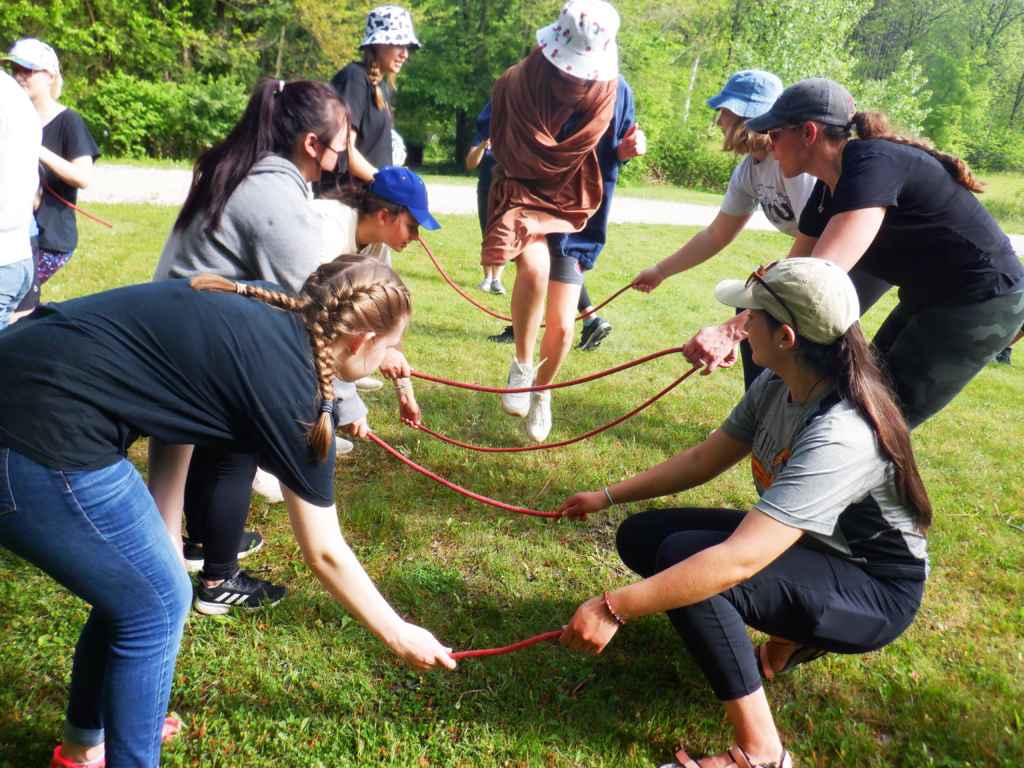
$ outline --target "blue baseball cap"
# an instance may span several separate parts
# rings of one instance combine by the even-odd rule
[[[774,74],[763,70],[742,70],[732,75],[720,93],[708,99],[706,104],[713,109],[726,109],[743,118],[752,118],[767,113],[783,90],[783,84],[780,78]]]
[[[410,212],[420,226],[428,230],[439,230],[440,225],[429,212],[426,187],[421,178],[415,173],[405,167],[384,166],[374,175],[374,179],[369,187],[370,191],[391,202],[405,206]]]

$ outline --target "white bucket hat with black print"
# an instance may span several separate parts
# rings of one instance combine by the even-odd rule
[[[569,0],[563,7],[556,22],[537,31],[536,39],[545,57],[554,65],[567,74],[586,80],[605,81],[615,80],[618,76],[618,54],[615,38],[620,25],[620,17],[614,7],[602,0]]]
[[[379,44],[384,45],[407,46],[414,51],[422,47],[415,35],[411,18],[407,10],[395,5],[387,5],[375,8],[367,15],[365,37],[360,47]]]

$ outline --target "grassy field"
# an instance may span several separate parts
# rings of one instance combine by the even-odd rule
[[[326,594],[302,563],[282,506],[256,500],[250,518],[268,542],[246,565],[271,567],[271,578],[290,587],[289,599],[263,614],[188,620],[170,701],[187,730],[164,751],[164,766],[406,766],[646,768],[666,762],[679,738],[696,754],[724,749],[731,742],[719,705],[664,616],[631,621],[600,657],[584,656],[553,643],[497,658],[464,660],[455,672],[412,674]],[[948,408],[914,433],[915,448],[937,513],[931,536],[932,571],[919,617],[902,639],[867,656],[830,656],[767,687],[784,741],[803,767],[1020,766],[1024,761],[1024,423],[1024,364],[1011,367],[991,363]],[[379,587],[400,612],[458,649],[500,646],[562,626],[581,601],[632,579],[614,552],[614,528],[643,505],[619,506],[590,524],[553,523],[484,507],[415,473],[362,440],[337,468],[336,495],[342,529]],[[701,440],[725,417],[743,390],[739,369],[691,379],[646,412],[601,435],[559,451],[504,455],[468,453],[401,426],[390,389],[365,397],[377,435],[458,485],[510,503],[549,510],[577,489],[599,489]],[[0,666],[0,767],[45,766],[61,732],[73,647],[88,608],[29,565],[0,549],[0,624],[3,628],[3,662]],[[698,329],[732,314],[711,295],[718,279],[747,276],[752,266],[785,255],[789,240],[773,233],[747,232],[717,259],[667,283],[650,297],[630,292],[602,311],[615,330],[597,352],[571,352],[562,375],[576,378],[681,343]],[[409,359],[421,372],[493,385],[503,382],[511,349],[485,342],[503,326],[456,296],[416,246],[394,259],[414,298],[414,323],[405,341]],[[74,259],[44,289],[53,301],[149,278],[175,212],[168,207],[94,205],[95,213],[118,226],[114,233],[81,218],[82,243]],[[676,356],[553,395],[554,441],[574,436],[625,413],[678,376],[684,364]],[[417,382],[425,423],[446,435],[485,445],[526,445],[522,424],[500,413],[497,397]],[[594,299],[605,297],[695,233],[691,227],[612,225],[607,249],[587,283]],[[449,216],[428,240],[452,278],[465,287],[479,282],[477,219]],[[708,485],[664,503],[748,508],[755,499],[748,468],[739,466]],[[864,320],[870,335],[895,301],[890,294]],[[486,304],[507,315],[509,297],[486,297]],[[145,445],[139,442],[130,456],[144,473]]]

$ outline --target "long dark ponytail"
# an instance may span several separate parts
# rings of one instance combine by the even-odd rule
[[[898,406],[893,392],[880,371],[874,354],[870,349],[858,322],[854,322],[844,335],[831,344],[826,345],[817,343],[800,336],[797,353],[800,359],[835,384],[840,397],[851,402],[871,425],[877,437],[880,452],[894,465],[897,492],[900,499],[916,510],[916,523],[923,533],[932,522],[932,508],[915,460],[905,417]],[[777,328],[783,324],[766,312],[766,317],[770,327]]]
[[[348,111],[335,90],[328,84],[306,80],[287,82],[264,79],[256,87],[240,120],[226,138],[200,155],[195,164],[191,188],[173,228],[175,232],[183,232],[198,215],[205,223],[205,231],[211,235],[219,227],[224,209],[230,196],[262,158],[271,154],[290,155],[298,141],[308,133],[313,133],[326,146],[348,124]]]

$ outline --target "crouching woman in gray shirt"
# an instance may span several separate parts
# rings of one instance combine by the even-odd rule
[[[725,304],[751,310],[748,327],[754,362],[766,368],[722,425],[703,442],[638,475],[596,492],[574,494],[559,510],[575,520],[611,506],[680,492],[703,484],[749,456],[759,499],[749,512],[721,509],[655,509],[626,519],[617,532],[617,546],[623,561],[644,579],[581,604],[560,640],[568,646],[598,654],[622,624],[635,617],[665,611],[724,707],[735,729],[735,744],[722,755],[694,761],[681,746],[670,766],[701,768],[725,766],[791,768],[793,762],[778,735],[760,682],[827,653],[866,653],[891,643],[910,625],[920,605],[927,568],[925,533],[931,519],[931,506],[917,469],[905,421],[877,370],[858,322],[859,310],[855,289],[842,269],[822,259],[794,258],[758,269],[747,281],[722,281],[715,294]],[[747,625],[772,637],[756,650],[751,646]]]

